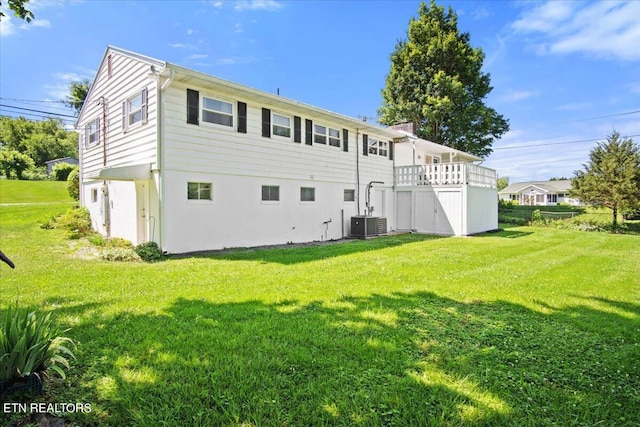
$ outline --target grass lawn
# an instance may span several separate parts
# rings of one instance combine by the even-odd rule
[[[639,426],[640,419],[640,236],[582,232],[549,228],[512,227],[500,232],[469,238],[442,238],[407,235],[313,247],[239,251],[172,258],[153,264],[87,260],[77,255],[78,242],[66,240],[60,230],[40,230],[37,222],[67,208],[59,204],[1,206],[7,202],[4,182],[0,183],[0,248],[15,261],[16,270],[0,264],[0,319],[11,302],[51,311],[77,345],[75,360],[66,381],[49,380],[44,396],[10,398],[11,402],[91,403],[91,413],[66,413],[63,417],[80,425],[299,426],[321,425],[406,426]],[[24,414],[0,414],[0,425],[20,422]]]

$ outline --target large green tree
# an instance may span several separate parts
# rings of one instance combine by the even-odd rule
[[[70,85],[69,94],[63,102],[67,106],[75,110],[76,115],[78,115],[84,103],[86,97],[88,93],[91,83],[89,79],[84,79],[80,81],[73,81]]]
[[[378,112],[380,123],[388,125],[404,122],[415,123],[417,135],[425,139],[481,156],[491,154],[491,144],[509,129],[508,121],[483,102],[492,89],[489,74],[481,72],[485,55],[480,48],[472,48],[469,34],[458,31],[456,13],[449,7],[447,11],[432,0],[430,4],[420,4],[417,18],[411,19],[407,33],[407,39],[399,41],[391,57],[391,68],[382,92],[383,103]]]
[[[5,2],[9,10],[13,11],[16,17],[25,20],[29,23],[34,18],[34,14],[25,7],[30,0],[9,0]],[[0,9],[0,21],[5,15]],[[0,8],[2,5],[2,1],[0,1]]]
[[[605,142],[600,142],[590,153],[588,162],[583,165],[584,170],[576,171],[572,183],[571,197],[576,197],[582,202],[598,207],[605,207],[611,209],[613,214],[612,226],[617,227],[617,215],[619,211],[626,209],[635,209],[640,208],[640,147],[634,143],[631,138],[623,138],[618,132],[614,131]]]
[[[48,119],[40,121],[29,120],[22,118],[0,117],[0,150],[16,151],[28,156],[33,160],[35,166],[43,166],[45,161],[69,156],[78,157],[78,137],[76,132],[65,129],[61,121],[56,119]]]

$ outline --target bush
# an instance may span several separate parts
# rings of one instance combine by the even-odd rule
[[[67,178],[67,190],[70,196],[75,200],[79,200],[79,170],[77,166],[74,166],[70,172]]]
[[[24,179],[32,181],[44,181],[49,179],[47,172],[46,167],[42,166],[43,167],[33,167],[24,172],[23,177]]]
[[[127,262],[136,261],[140,261],[140,258],[136,252],[133,248],[111,247],[103,249],[100,254],[100,258],[107,261],[120,261]]]
[[[55,224],[55,228],[61,228],[67,231],[69,238],[76,239],[82,237],[91,235],[95,233],[92,228],[90,214],[87,208],[83,207],[79,208],[74,208],[68,211],[57,218]]]
[[[4,150],[0,150],[0,169],[5,175],[7,179],[11,178],[12,173],[15,173],[17,179],[24,179],[23,175],[25,171],[34,167],[34,162],[29,156],[18,151],[2,149]]]
[[[59,163],[53,166],[52,173],[53,178],[57,181],[67,181],[68,177],[73,170],[78,168],[77,166],[67,163]]]
[[[5,316],[4,323],[0,329],[0,380],[10,381],[17,380],[32,374],[39,375],[50,369],[64,379],[66,374],[62,368],[69,368],[68,357],[75,358],[72,352],[66,345],[74,343],[71,339],[57,335],[61,332],[52,322],[50,312],[43,316],[24,309],[20,309],[16,306],[10,307]]]
[[[143,243],[136,246],[135,251],[139,256],[143,260],[147,262],[152,262],[161,260],[163,256],[162,252],[158,246],[155,242],[146,242],[148,243]]]

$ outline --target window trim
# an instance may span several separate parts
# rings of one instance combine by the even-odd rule
[[[147,123],[148,119],[148,89],[145,87],[124,99],[123,103],[122,122],[123,130],[125,133]],[[133,110],[131,108],[131,101],[139,97],[140,97],[140,107]],[[131,116],[140,111],[140,119],[132,123],[131,123]]]
[[[307,187],[301,186],[300,189],[300,203],[307,204],[312,204],[316,202],[316,198],[315,187]],[[304,193],[305,195],[304,190],[311,190],[311,193],[312,199],[303,199]]]
[[[367,142],[368,146],[368,150],[367,151],[369,155],[374,155],[387,158],[389,154],[389,143],[386,141],[370,137],[369,137]]]
[[[213,202],[213,182],[187,181],[187,195],[186,200],[189,202]],[[190,198],[190,191],[189,187],[194,184],[199,186],[196,191],[198,196],[197,198]],[[201,188],[201,186],[205,187],[208,186],[209,195],[208,199],[207,197],[201,197],[201,192],[207,188]]]
[[[261,203],[264,204],[276,204],[280,203],[280,186],[278,185],[262,185],[261,188]],[[264,192],[265,188],[277,188],[277,199],[264,199]],[[269,196],[271,196],[270,192],[269,191]]]
[[[199,114],[200,122],[209,126],[218,127],[222,129],[234,130],[237,124],[237,108],[234,108],[234,102],[227,99],[201,94],[199,105]],[[231,114],[224,112],[208,108],[205,108],[205,99],[231,105]],[[224,116],[231,117],[231,122],[229,125],[205,120],[205,111]]]
[[[346,203],[355,203],[355,189],[344,189],[343,194],[343,202]],[[347,200],[346,195],[347,197],[347,192],[351,192],[350,193],[352,196],[352,200]]]
[[[338,148],[342,148],[342,134],[341,130],[328,126],[321,124],[313,123],[313,144],[321,144],[326,146],[330,146]],[[322,128],[324,132],[319,131],[318,128]],[[332,132],[336,134],[332,136]]]
[[[85,125],[85,149],[89,149],[100,144],[101,140],[100,118],[96,118]],[[95,141],[91,142],[91,135],[96,135]],[[95,132],[91,132],[92,125],[95,125],[96,128]]]
[[[292,117],[284,114],[271,111],[271,126],[270,128],[271,132],[271,136],[283,139],[290,140],[292,139]],[[276,116],[287,119],[288,121],[288,127],[278,123],[277,124],[275,120]],[[288,129],[288,136],[278,134],[276,131],[276,127],[283,129]]]

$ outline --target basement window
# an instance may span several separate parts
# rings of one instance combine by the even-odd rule
[[[266,185],[262,186],[262,201],[279,201],[279,186],[269,186]]]
[[[192,182],[188,182],[187,195],[188,200],[212,200],[212,184],[210,183]]]
[[[345,189],[344,192],[344,202],[354,202],[355,200],[355,190],[351,189]]]
[[[300,190],[300,201],[305,202],[314,202],[315,200],[315,188],[309,187],[301,187]]]

